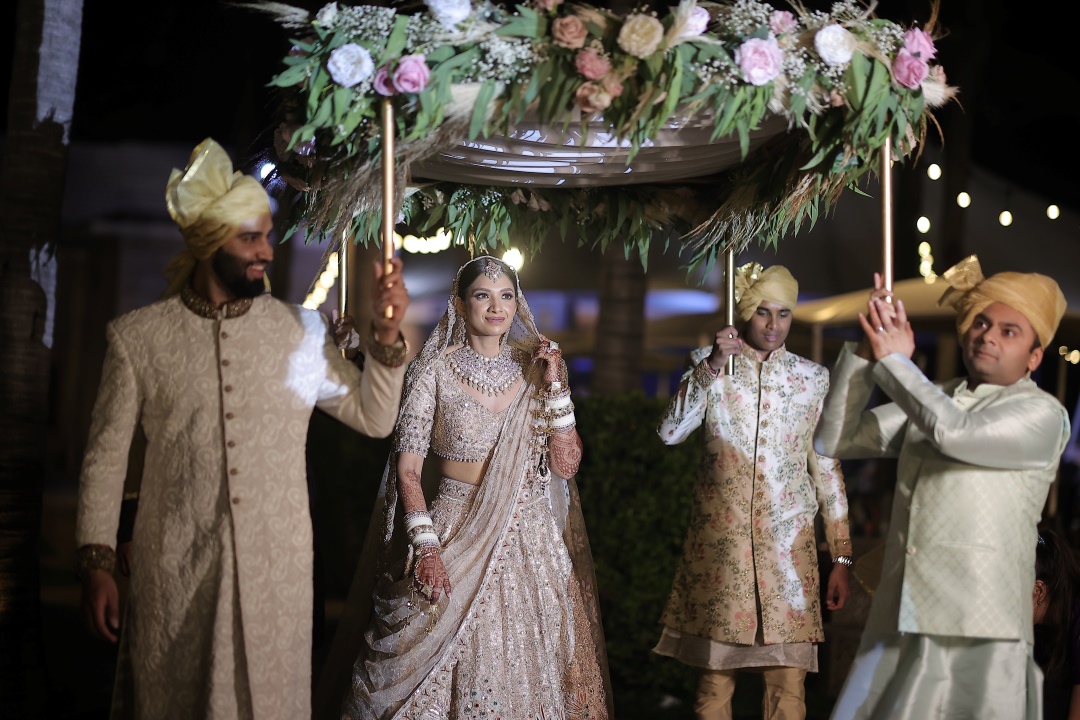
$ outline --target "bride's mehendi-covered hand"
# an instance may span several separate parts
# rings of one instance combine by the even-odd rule
[[[451,586],[449,576],[438,552],[418,559],[413,575],[415,588],[433,603],[439,600],[444,591],[449,599],[451,592]]]
[[[540,342],[533,351],[532,362],[543,362],[546,364],[545,373],[545,381],[549,383],[560,380],[560,367],[562,363],[562,353],[556,344],[554,348],[552,342],[544,336],[540,335]]]

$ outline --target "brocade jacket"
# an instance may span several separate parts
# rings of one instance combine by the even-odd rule
[[[242,300],[215,311],[176,296],[126,314],[107,325],[108,345],[79,488],[76,538],[78,543],[114,546],[130,444],[138,424],[144,430],[147,442],[138,513],[133,530],[131,593],[123,639],[130,643],[132,694],[123,713],[152,719],[243,718],[292,720],[309,717],[313,586],[313,551],[305,463],[306,434],[313,407],[319,407],[364,434],[383,437],[393,431],[405,368],[390,368],[369,357],[362,373],[336,349],[322,315],[262,295],[245,312]],[[341,468],[359,479],[361,468]]]
[[[752,645],[757,634],[759,611],[765,645],[823,641],[815,518],[820,510],[832,556],[851,555],[845,488],[838,462],[816,455],[811,442],[829,382],[827,369],[780,347],[763,363],[749,346],[735,356],[734,375],[713,376],[706,364],[711,346],[693,351],[690,366],[659,425],[658,433],[665,444],[679,444],[704,423],[705,449],[694,492],[688,535],[661,623],[681,633],[727,643]]]

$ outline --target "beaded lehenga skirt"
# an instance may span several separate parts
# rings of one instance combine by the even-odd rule
[[[604,685],[582,598],[580,585],[546,497],[539,488],[521,487],[515,511],[501,547],[497,549],[480,592],[450,649],[394,717],[404,720],[462,720],[475,718],[534,719],[608,718]],[[432,520],[444,543],[452,543],[478,487],[444,477],[431,507]]]

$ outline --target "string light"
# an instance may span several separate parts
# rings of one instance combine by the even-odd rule
[[[970,206],[971,202],[971,196],[966,192],[962,192],[957,195],[956,201],[958,206],[962,208],[966,208]]]
[[[929,231],[931,227],[931,223],[929,218],[922,216],[917,219],[916,226],[919,232],[925,234]]]
[[[326,300],[329,290],[333,288],[339,274],[338,259],[338,252],[333,252],[328,256],[326,266],[320,275],[315,285],[302,304],[305,309],[315,310]]]
[[[1060,216],[1060,210],[1058,206],[1054,204],[1048,206],[1046,213],[1047,217],[1052,220],[1058,219]]]
[[[1002,226],[1007,227],[1011,225],[1013,221],[1013,217],[1010,211],[1006,210],[1000,213],[998,217],[999,222]]]
[[[1080,363],[1080,350],[1071,350],[1065,346],[1059,346],[1059,355],[1061,355],[1065,361],[1075,365]]]
[[[937,180],[941,177],[942,173],[941,167],[935,163],[931,164],[927,167],[927,173],[928,177],[932,180]]]
[[[452,233],[440,227],[434,236],[423,238],[412,235],[401,236],[395,232],[395,244],[412,254],[427,254],[440,252],[449,248],[453,239]]]
[[[918,252],[920,258],[919,271],[927,284],[932,284],[936,281],[937,277],[933,270],[933,260],[931,245],[926,241],[919,243]]]

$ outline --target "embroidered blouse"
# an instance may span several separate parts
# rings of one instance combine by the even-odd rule
[[[429,447],[437,456],[450,460],[468,462],[481,462],[487,459],[497,440],[507,410],[495,413],[487,409],[466,390],[448,367],[444,358],[436,362],[428,373],[417,379],[414,388],[403,404],[394,443],[395,452],[410,452],[426,458]]]

